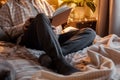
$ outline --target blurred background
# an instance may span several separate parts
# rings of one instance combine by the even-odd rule
[[[97,19],[98,13],[98,5],[97,7],[98,3],[98,0],[47,0],[50,5],[56,10],[58,8],[63,5],[66,5],[72,7],[73,9],[68,20],[68,22],[79,21],[84,20],[82,21],[86,20]],[[0,0],[0,7],[8,1],[6,0]]]

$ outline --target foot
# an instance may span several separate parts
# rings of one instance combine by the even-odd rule
[[[65,62],[61,60],[57,60],[53,61],[52,60],[47,54],[44,54],[40,56],[38,62],[39,60],[40,65],[50,69],[54,71],[55,72],[60,73],[58,74],[69,75],[73,73],[81,71],[77,69],[70,65],[71,64],[66,63],[66,60]]]
[[[69,65],[65,66],[67,65],[63,66],[64,67],[60,69],[59,68],[58,73],[65,75],[69,75],[76,72],[80,72],[81,71],[71,66],[67,66]]]
[[[70,64],[66,62],[67,61],[62,59],[58,59],[54,61],[53,60],[54,66],[56,66],[57,73],[65,75],[69,75],[76,72],[80,72],[81,71],[75,68]]]
[[[49,68],[51,67],[52,61],[50,57],[46,54],[44,54],[40,56],[38,61],[42,67],[43,66]]]

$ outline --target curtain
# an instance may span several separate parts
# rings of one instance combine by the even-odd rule
[[[119,3],[120,5],[120,0],[99,0],[99,7],[98,18],[96,30],[97,34],[103,37],[104,36],[111,34],[115,34],[119,36],[120,36],[120,7]]]

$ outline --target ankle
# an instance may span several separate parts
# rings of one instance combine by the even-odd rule
[[[52,61],[50,57],[46,54],[44,54],[40,56],[38,60],[38,61],[40,64],[40,65],[48,68],[51,67]]]
[[[66,61],[61,59],[60,61],[59,59],[54,61],[53,60],[54,66],[56,66],[57,73],[65,75],[69,75],[76,72],[77,72],[81,71],[75,68],[70,64],[66,62]]]

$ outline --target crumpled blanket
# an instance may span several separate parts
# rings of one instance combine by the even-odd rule
[[[70,75],[65,76],[65,75],[58,74],[47,70],[40,70],[35,73],[32,77],[32,80],[120,80],[120,37],[114,34],[112,34],[102,38],[96,38],[93,45],[77,52],[70,54],[65,57],[68,62],[75,67],[83,71],[81,72],[77,72]]]
[[[40,66],[39,62],[38,64],[38,59],[39,55],[46,53],[43,51],[34,50],[26,48],[21,46],[6,42],[2,42],[1,40],[0,45],[0,62],[6,61],[11,64],[11,65],[15,71],[16,73],[15,80],[30,80],[33,74],[39,70],[44,69],[45,69],[44,67]]]
[[[6,60],[15,68],[17,76],[16,75],[16,80],[120,80],[120,38],[116,35],[112,34],[102,38],[101,37],[97,37],[95,40],[93,45],[82,50],[70,54],[66,56],[65,57],[68,62],[75,67],[83,71],[81,72],[77,72],[67,76],[62,75],[49,71],[49,70],[42,67],[41,67],[39,63],[37,63],[37,59],[39,56],[40,55],[46,53],[43,51],[33,50],[23,47],[9,43],[4,42],[0,42],[0,61],[5,60]]]

